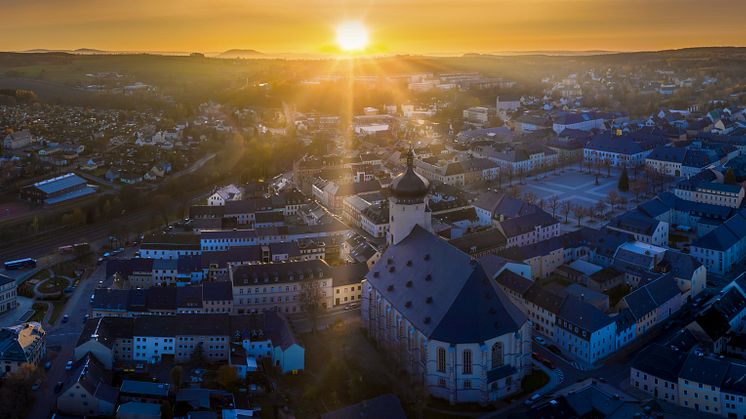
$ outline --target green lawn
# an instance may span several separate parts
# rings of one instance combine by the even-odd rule
[[[33,275],[30,279],[31,280],[43,281],[49,278],[49,273],[47,269],[42,269]]]
[[[44,303],[34,303],[32,307],[35,311],[29,320],[33,322],[41,322],[44,318],[46,314],[48,309],[48,305]]]
[[[47,280],[38,287],[38,290],[43,293],[48,294],[57,293],[61,291],[69,285],[69,281],[63,278],[56,277]]]
[[[519,399],[525,396],[533,393],[544,386],[549,382],[549,376],[542,370],[538,369],[534,369],[531,374],[525,377],[521,383],[521,392],[511,397],[513,399]]]
[[[53,306],[53,310],[49,320],[50,325],[51,324],[55,324],[57,320],[60,316],[67,302],[67,299],[63,299],[65,300],[60,300],[52,301]]]

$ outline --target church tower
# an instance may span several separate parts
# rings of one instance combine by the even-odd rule
[[[387,240],[388,245],[395,245],[407,237],[417,224],[428,231],[432,231],[431,213],[426,202],[430,184],[428,180],[414,171],[414,154],[411,148],[407,155],[407,167],[405,171],[393,179],[390,186],[389,209],[389,230]]]

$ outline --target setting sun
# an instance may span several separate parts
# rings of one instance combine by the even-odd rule
[[[353,21],[347,21],[338,25],[336,29],[336,39],[337,43],[342,50],[350,52],[364,49],[368,44],[368,30],[361,22]]]

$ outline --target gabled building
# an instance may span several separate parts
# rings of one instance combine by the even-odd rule
[[[21,365],[26,364],[38,365],[46,353],[46,332],[38,322],[30,322],[4,328],[0,329],[0,377],[7,374],[15,373]]]

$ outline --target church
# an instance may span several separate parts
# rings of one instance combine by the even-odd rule
[[[531,326],[527,318],[498,286],[493,278],[506,267],[495,266],[495,260],[490,260],[490,269],[485,269],[486,261],[475,260],[431,232],[431,213],[428,207],[429,181],[414,171],[414,154],[409,150],[406,170],[391,181],[389,202],[390,224],[386,250],[370,271],[363,283],[362,319],[369,336],[395,361],[396,366],[408,372],[413,381],[423,383],[430,394],[453,403],[470,402],[487,403],[520,391],[522,378],[531,372]]]

